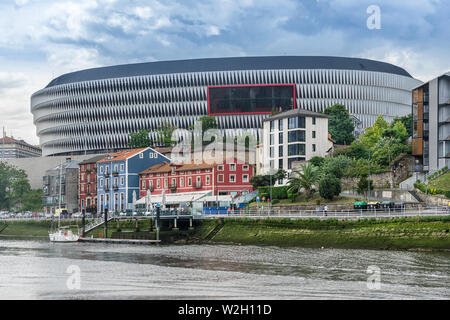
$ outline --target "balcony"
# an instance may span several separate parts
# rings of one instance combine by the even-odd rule
[[[119,188],[119,186],[117,185],[113,185],[113,190],[117,191]]]
[[[198,182],[194,184],[194,188],[199,189],[203,188],[202,187],[202,183],[200,182]]]
[[[105,177],[109,177],[110,175],[110,174],[107,170],[104,174]]]
[[[169,188],[172,192],[176,192],[177,188],[176,184],[171,184],[169,187]]]
[[[110,191],[110,189],[111,191],[110,186],[108,186],[108,185],[104,187],[105,192],[106,191]]]
[[[115,177],[117,177],[119,174],[119,172],[117,171],[113,171],[112,175]]]

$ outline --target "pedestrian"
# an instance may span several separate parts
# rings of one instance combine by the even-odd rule
[[[327,212],[328,208],[326,204],[324,207],[324,215],[327,216]]]

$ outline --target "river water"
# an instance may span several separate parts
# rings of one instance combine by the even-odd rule
[[[139,246],[77,243],[71,244],[57,244],[41,241],[0,240],[0,299],[450,299],[450,252],[419,252],[263,247],[252,246],[198,245]],[[369,267],[376,272],[371,274],[366,272]]]

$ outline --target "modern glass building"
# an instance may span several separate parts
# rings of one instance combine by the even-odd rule
[[[413,130],[412,153],[416,157],[415,171],[432,173],[446,166],[450,168],[450,72],[449,72],[426,83],[414,89],[412,95]]]
[[[336,103],[344,104],[349,111],[364,127],[371,126],[379,114],[389,121],[395,117],[408,114],[411,110],[411,89],[422,84],[403,69],[391,64],[365,59],[337,57],[295,56],[219,58],[155,62],[97,68],[65,74],[53,80],[43,89],[33,94],[31,98],[31,109],[44,156],[110,152],[126,148],[130,133],[145,129],[154,130],[166,120],[179,128],[187,128],[203,115],[214,115],[225,135],[238,135],[248,129],[262,141],[260,134],[263,122],[274,110],[281,111],[297,108],[317,112]],[[157,140],[157,134],[153,133],[152,138]]]

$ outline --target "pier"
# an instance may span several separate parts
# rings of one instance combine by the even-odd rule
[[[131,239],[121,239],[101,238],[79,238],[78,242],[97,243],[119,244],[134,244],[147,245],[158,244],[162,241],[160,240],[151,240]]]

